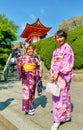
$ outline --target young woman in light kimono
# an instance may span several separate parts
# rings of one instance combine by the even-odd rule
[[[34,102],[35,94],[36,84],[38,81],[40,74],[40,66],[39,61],[38,59],[34,57],[34,49],[35,49],[33,45],[31,43],[26,49],[26,53],[23,57],[18,60],[17,68],[18,68],[19,79],[22,79],[22,111],[25,111],[25,114],[32,115],[34,115],[34,109],[33,105],[34,107]]]
[[[70,86],[73,72],[74,60],[74,54],[72,48],[66,43],[65,42],[65,41],[67,37],[67,33],[62,30],[60,30],[56,32],[55,36],[55,40],[58,44],[59,46],[58,48],[54,50],[51,63],[50,73],[49,77],[52,82],[55,82],[55,80],[60,88],[60,95],[59,97],[53,96],[52,97],[52,105],[53,115],[53,119],[54,123],[51,129],[52,130],[57,130],[59,126],[61,123],[62,122],[70,121],[71,119],[71,105],[70,90]]]

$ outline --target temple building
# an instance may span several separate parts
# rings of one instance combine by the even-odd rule
[[[51,27],[47,27],[42,24],[39,19],[40,18],[38,18],[35,23],[31,24],[27,24],[21,35],[22,38],[25,38],[25,42],[29,43],[34,42],[36,42],[40,40],[41,39],[45,38],[48,32],[50,31]]]

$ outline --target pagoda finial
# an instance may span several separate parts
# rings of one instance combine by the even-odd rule
[[[38,21],[40,21],[38,17],[37,20]]]

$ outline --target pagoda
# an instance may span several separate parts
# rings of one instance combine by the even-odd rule
[[[49,30],[50,32],[51,27],[47,27],[42,24],[39,19],[39,18],[36,20],[37,21],[32,24],[26,24],[26,26],[21,35],[21,37],[27,39],[25,41],[28,43],[40,41],[38,40],[45,38],[48,32]]]

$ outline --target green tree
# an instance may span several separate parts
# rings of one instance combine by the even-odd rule
[[[19,27],[19,26],[14,23],[15,22],[11,20],[7,20],[9,19],[4,15],[0,14],[0,23],[5,24],[8,26],[16,33]]]
[[[63,20],[61,24],[59,26],[58,24],[57,30],[62,29],[67,30],[65,31],[71,30],[78,27],[83,26],[83,14],[82,16],[74,17],[73,17],[68,20]]]
[[[8,21],[8,17],[7,19],[5,15],[0,15],[0,44],[3,42],[7,43],[9,39],[11,41],[17,40],[18,37],[16,33],[19,27],[20,26],[15,25],[15,23],[13,21],[9,20]]]

